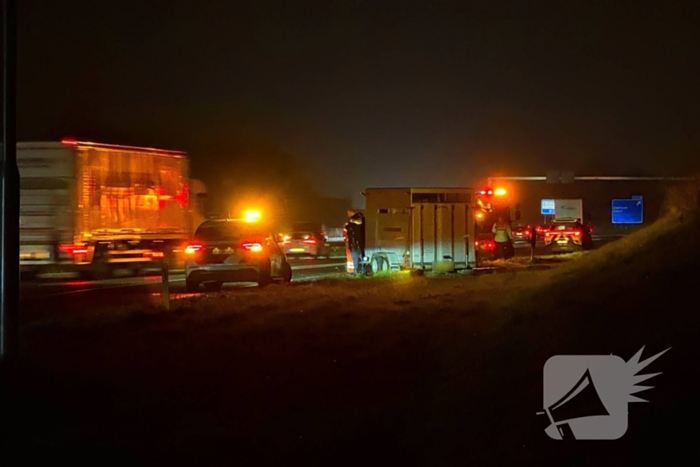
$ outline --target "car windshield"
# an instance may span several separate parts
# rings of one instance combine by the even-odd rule
[[[243,224],[227,222],[200,225],[195,234],[195,239],[203,241],[239,241],[244,239],[244,237],[267,237],[266,232],[257,225]]]
[[[301,240],[315,236],[310,232],[295,232],[290,235],[290,239],[297,240]]]

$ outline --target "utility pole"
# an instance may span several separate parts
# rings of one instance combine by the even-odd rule
[[[0,253],[0,363],[5,364],[17,358],[19,346],[19,282],[20,278],[19,261],[19,174],[16,157],[16,0],[3,0],[3,133],[2,156],[0,163],[0,200],[1,208]]]

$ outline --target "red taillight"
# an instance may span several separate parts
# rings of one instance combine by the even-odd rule
[[[242,244],[242,247],[246,249],[246,250],[253,251],[257,252],[262,251],[262,246],[260,243],[254,242],[246,242]]]
[[[314,244],[317,242],[313,239],[306,239],[302,241],[304,242],[302,243],[307,244]]]
[[[162,259],[164,256],[164,252],[160,251],[150,251],[152,252],[148,252],[147,255],[148,256],[155,259]]]
[[[204,247],[202,244],[189,244],[185,249],[185,254],[189,255],[193,255],[201,251]]]
[[[59,250],[63,252],[74,256],[76,255],[87,254],[88,250],[84,245],[64,244],[59,246]]]

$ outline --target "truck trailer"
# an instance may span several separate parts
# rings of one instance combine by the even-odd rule
[[[473,268],[476,264],[474,241],[474,223],[472,219],[473,188],[368,188],[364,193],[366,200],[365,216],[366,256],[373,272],[412,270],[452,271]]]
[[[173,268],[183,261],[179,254],[182,246],[191,236],[201,215],[189,200],[191,196],[196,197],[201,193],[191,193],[187,155],[183,152],[65,140],[60,142],[17,143],[17,161],[20,174],[20,267],[24,274],[39,274],[49,272],[71,272],[94,278],[110,277],[115,269],[126,269],[137,272],[167,260]],[[195,183],[201,191],[205,191],[202,183]]]

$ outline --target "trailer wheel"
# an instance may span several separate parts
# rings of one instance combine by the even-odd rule
[[[380,256],[376,256],[372,258],[372,260],[371,265],[373,273],[382,272],[389,269],[387,268],[389,267],[385,268],[385,264],[386,262],[384,258]]]

